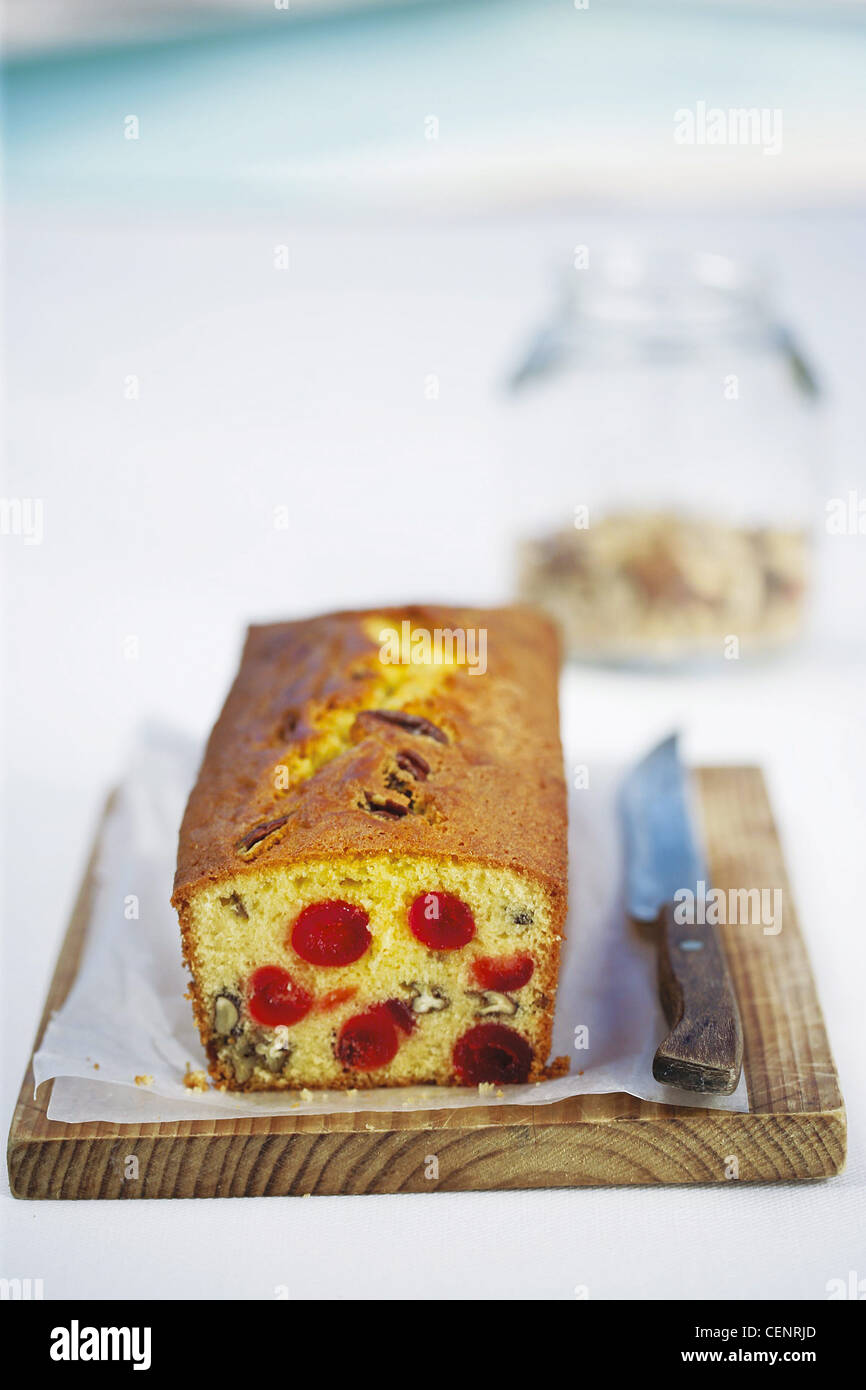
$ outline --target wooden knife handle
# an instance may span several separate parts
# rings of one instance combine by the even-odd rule
[[[658,1048],[653,1061],[653,1076],[661,1083],[696,1092],[729,1095],[736,1089],[741,1071],[743,1044],[741,1019],[734,990],[716,927],[676,923],[673,903],[661,913],[658,940],[658,968],[660,997],[671,1031]]]

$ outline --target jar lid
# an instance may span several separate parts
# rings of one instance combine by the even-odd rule
[[[708,252],[643,251],[621,246],[600,254],[588,253],[587,264],[558,276],[555,306],[545,325],[537,332],[508,383],[513,390],[531,379],[570,365],[614,366],[636,361],[649,365],[662,365],[715,351],[734,342],[741,351],[779,351],[790,358],[800,386],[810,394],[816,394],[815,380],[785,327],[776,319],[767,277],[755,268],[720,254]]]

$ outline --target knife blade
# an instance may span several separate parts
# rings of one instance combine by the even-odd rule
[[[636,924],[650,927],[657,944],[659,994],[670,1031],[658,1047],[653,1062],[653,1077],[663,1084],[701,1093],[730,1094],[737,1088],[742,1064],[742,1026],[736,998],[717,927],[688,920],[688,891],[696,902],[702,882],[705,892],[709,880],[705,859],[695,831],[690,786],[679,755],[676,733],[657,745],[625,778],[620,796],[625,838],[627,911]]]

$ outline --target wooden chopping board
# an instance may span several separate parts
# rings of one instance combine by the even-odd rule
[[[824,1178],[840,1172],[846,1156],[846,1120],[837,1076],[761,773],[754,767],[703,768],[697,773],[712,884],[719,888],[782,888],[784,908],[783,930],[767,936],[757,927],[731,927],[722,933],[740,1006],[745,1038],[744,1068],[752,1110],[747,1114],[653,1104],[619,1094],[576,1097],[553,1105],[328,1116],[282,1116],[127,1125],[58,1123],[47,1120],[50,1081],[33,1100],[32,1059],[23,1083],[7,1145],[12,1194],[20,1198],[133,1198],[390,1193],[729,1181],[735,1168],[740,1181],[782,1181]],[[50,1013],[60,1007],[76,975],[89,917],[94,853],[60,955],[36,1043],[38,1047]]]

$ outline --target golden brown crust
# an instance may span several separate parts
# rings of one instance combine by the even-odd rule
[[[553,625],[531,608],[516,607],[486,610],[416,606],[328,616],[249,629],[240,670],[215,727],[181,825],[173,902],[180,906],[197,885],[243,873],[245,860],[238,847],[243,836],[286,815],[289,820],[256,852],[255,865],[293,863],[303,859],[400,853],[477,862],[532,874],[554,892],[566,891],[566,810],[557,714],[558,648]],[[353,734],[357,741],[293,790],[275,791],[273,771],[286,749],[299,750],[313,736],[318,717],[329,708],[363,711],[365,679],[353,676],[365,660],[376,662],[378,647],[362,628],[362,618],[381,615],[398,625],[404,618],[427,628],[487,628],[487,672],[479,676],[460,668],[430,700],[411,706],[447,732],[449,743],[411,736],[397,726],[361,717]],[[432,771],[424,787],[426,813],[393,819],[362,808],[366,792],[386,793],[381,773],[395,753],[408,746],[422,752]]]

